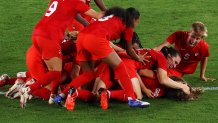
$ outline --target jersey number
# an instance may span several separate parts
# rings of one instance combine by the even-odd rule
[[[111,16],[108,16],[98,19],[98,21],[104,21],[108,20],[113,17],[113,15],[109,15]]]
[[[58,3],[57,1],[54,1],[49,7],[46,13],[45,12],[45,16],[47,16],[47,17],[53,14],[56,10]]]

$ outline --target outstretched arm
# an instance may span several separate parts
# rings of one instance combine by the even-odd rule
[[[141,79],[141,78],[137,73],[138,78],[141,88],[142,91],[146,94],[148,98],[154,98],[153,92],[145,86]]]
[[[159,51],[165,46],[170,46],[171,45],[168,41],[164,41],[163,43],[158,46],[153,48],[154,50]]]
[[[106,11],[107,9],[107,7],[105,5],[103,0],[94,0],[95,3],[98,7],[99,9],[100,7],[101,11]]]
[[[103,11],[101,12],[96,12],[95,10],[91,9],[90,9],[83,14],[85,14],[93,18],[98,19],[102,18],[104,16],[104,12]]]
[[[76,20],[85,26],[88,26],[89,24],[90,23],[79,14],[76,15]]]
[[[207,65],[208,59],[208,57],[205,57],[205,58],[201,60],[200,65],[200,79],[204,81],[213,81],[216,79],[213,78],[209,78],[205,77],[205,73]]]
[[[190,94],[190,90],[188,86],[185,84],[179,83],[174,81],[167,76],[167,72],[164,70],[160,68],[158,68],[157,71],[157,76],[160,83],[161,84],[166,86],[170,88],[179,89],[181,89],[184,93],[189,94]]]

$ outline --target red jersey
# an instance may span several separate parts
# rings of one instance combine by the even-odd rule
[[[156,98],[160,97],[164,95],[166,91],[166,88],[160,84],[157,78],[153,79],[154,78],[141,77],[141,78],[143,82],[146,87],[146,88],[150,89],[153,93],[153,96]]]
[[[202,40],[194,47],[189,47],[191,46],[187,45],[187,42],[189,35],[190,32],[186,31],[179,31],[175,32],[168,37],[167,40],[170,44],[173,44],[174,42],[174,47],[181,53],[181,57],[182,59],[179,65],[177,65],[176,70],[183,73],[190,74],[194,73],[197,67],[198,62],[202,60],[204,58],[209,56],[210,55],[208,45],[204,40]]]
[[[77,13],[83,13],[89,10],[90,8],[86,4],[79,0],[51,0],[49,5],[44,15],[38,23],[34,29],[33,34],[35,36],[40,36],[48,38],[57,40],[61,42],[64,36],[64,33],[67,27],[72,21],[75,17]]]
[[[111,15],[110,15],[97,20],[89,25],[80,32],[85,33],[91,34],[97,36],[95,37],[105,38],[110,41],[113,40],[119,39],[121,35],[122,34],[123,34],[126,41],[132,41],[133,33],[133,28],[126,28],[126,26],[119,17],[118,17]]]
[[[144,54],[144,53],[148,52],[148,56],[149,55],[152,57],[147,59],[148,60],[151,62],[146,62],[145,65],[140,62],[139,62],[135,60],[126,58],[122,58],[122,57],[121,55],[122,60],[126,66],[127,68],[127,70],[131,78],[136,77],[136,75],[137,71],[141,69],[156,70],[158,68],[160,68],[167,71],[168,65],[167,59],[165,57],[160,51],[156,51],[152,49],[140,49],[136,51],[140,53],[140,54]]]

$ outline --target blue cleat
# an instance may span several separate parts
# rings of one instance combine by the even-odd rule
[[[63,105],[62,106],[63,102],[63,97],[59,95],[57,96],[55,96],[57,97],[53,99],[55,100],[53,100],[55,104],[56,104],[62,107]]]
[[[143,108],[151,106],[150,105],[150,103],[141,101],[136,99],[137,100],[128,100],[128,104],[130,107],[134,107]]]

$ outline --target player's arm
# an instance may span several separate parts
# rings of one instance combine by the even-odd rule
[[[76,20],[85,26],[88,26],[89,24],[90,23],[79,14],[76,15]]]
[[[101,12],[96,12],[95,10],[91,9],[90,9],[83,14],[85,14],[93,18],[98,19],[102,18],[104,16],[104,12],[103,11]]]
[[[157,77],[159,81],[159,83],[166,86],[170,88],[179,89],[181,89],[184,93],[189,94],[190,94],[190,88],[186,85],[188,84],[184,84],[176,82],[171,79],[167,76],[167,72],[163,69],[162,68],[158,68],[157,71]]]
[[[171,45],[167,40],[165,41],[158,46],[153,48],[155,50],[159,51],[165,46],[170,46]]]
[[[140,84],[141,90],[148,96],[146,97],[153,98],[154,98],[153,93],[151,90],[146,87],[142,81],[141,77],[137,74],[138,80]]]
[[[110,46],[117,52],[121,52],[126,51],[122,48],[121,48],[118,46],[114,44],[112,43],[114,42],[110,42]]]
[[[213,81],[216,79],[212,78],[209,78],[205,77],[205,73],[207,65],[208,59],[208,57],[206,57],[202,59],[200,63],[200,79],[204,81]]]
[[[95,3],[98,7],[99,9],[100,7],[101,11],[106,11],[107,9],[107,7],[105,5],[103,0],[94,0]]]
[[[127,54],[132,58],[137,61],[143,62],[144,60],[144,55],[139,55],[141,54],[137,55],[132,46],[132,42],[130,41],[126,41],[127,46],[126,49]]]

